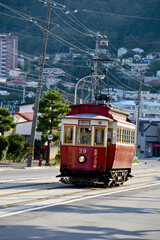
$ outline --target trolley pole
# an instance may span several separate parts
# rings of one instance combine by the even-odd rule
[[[135,151],[134,160],[138,160],[138,141],[139,127],[139,123],[140,109],[141,99],[142,83],[142,72],[141,75],[139,88],[138,95],[138,102],[137,111],[136,122],[136,126],[135,141]]]
[[[37,120],[39,107],[39,103],[41,91],[42,85],[42,79],[43,75],[44,63],[46,52],[48,36],[49,27],[51,11],[51,5],[52,4],[48,3],[48,8],[46,20],[46,29],[45,29],[43,45],[42,52],[42,56],[40,64],[40,69],[38,83],[34,108],[33,120],[32,124],[31,135],[30,141],[29,148],[28,158],[27,167],[31,167],[32,165],[32,161],[34,154],[34,147],[35,135]]]

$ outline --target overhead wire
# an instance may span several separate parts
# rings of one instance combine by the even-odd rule
[[[67,25],[75,31],[86,36],[90,36],[90,35],[83,32],[74,27],[64,20],[53,8],[52,6],[51,8],[55,15]]]
[[[12,8],[7,6],[7,5],[0,3],[0,5],[11,11],[25,19],[26,21],[30,21],[31,22],[37,26],[43,31],[45,31],[45,28],[39,24],[38,23],[38,22],[32,19],[36,19],[37,21],[37,19],[26,14],[20,12]],[[66,44],[68,45],[66,46],[71,46],[82,52],[88,53],[88,52],[74,45],[63,39],[57,35],[50,32],[49,31],[50,35],[51,35],[58,39],[60,41]]]
[[[95,11],[86,9],[82,9],[77,11],[88,12],[92,13],[101,14],[115,16],[130,18],[138,19],[143,20],[141,19],[145,20],[160,21],[160,18],[142,17],[144,16],[134,16],[122,14],[113,13],[109,12]]]
[[[91,34],[95,34],[96,36],[97,33],[93,31],[88,28],[78,20],[66,6],[65,7],[69,14],[66,13],[66,16],[72,21],[83,29]],[[60,9],[60,10],[63,14],[65,12]],[[68,15],[70,14],[74,19],[73,19]]]
[[[6,6],[8,5],[2,4],[0,2],[0,6],[1,5],[5,7],[9,10],[15,12],[13,13],[17,14],[26,20],[29,21],[33,22],[34,24],[41,28],[41,30],[46,30],[44,28],[37,23],[35,23],[32,19],[34,18],[29,16],[30,15],[24,14],[23,14],[17,11],[12,9],[13,8],[7,7]],[[57,38],[61,41],[63,41],[68,44],[69,43],[70,45],[70,43],[52,33],[51,35]],[[89,53],[83,50],[78,48],[78,49],[87,53]],[[136,81],[140,81],[136,79],[136,78],[132,78],[135,79]],[[76,46],[72,45],[73,46],[77,48]]]
[[[22,20],[25,20],[23,18],[19,18],[15,16],[1,12],[0,13],[1,14],[5,16],[14,18]]]
[[[61,29],[69,36],[74,40],[81,45],[86,48],[88,48],[88,47],[80,42],[66,31],[63,27],[60,26]]]

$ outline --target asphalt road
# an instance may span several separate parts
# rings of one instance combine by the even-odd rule
[[[160,176],[157,170],[160,169],[160,162],[156,161],[145,163],[145,160],[142,164],[133,166],[133,171],[135,175],[134,179],[127,182],[121,187],[110,189],[105,189],[92,193],[88,193],[84,195],[81,193],[75,198],[71,200],[67,200],[56,204],[51,204],[45,207],[42,203],[37,210],[34,210],[25,212],[21,211],[15,215],[11,215],[0,219],[0,240],[12,240],[43,239],[48,240],[52,239],[71,240],[97,240],[106,239],[110,240],[115,239],[123,239],[160,240]],[[19,172],[22,178],[21,171],[22,171],[24,177],[28,170],[23,169],[23,170],[15,170],[11,171],[12,177]],[[42,169],[37,172],[38,176],[45,174],[45,171],[52,170],[54,169]],[[0,173],[6,173],[8,178],[9,171],[3,171]],[[28,171],[32,173],[37,169]],[[152,174],[148,174],[152,168]],[[56,173],[58,169],[54,168]]]

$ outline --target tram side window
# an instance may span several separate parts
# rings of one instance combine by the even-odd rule
[[[134,144],[135,138],[135,131],[133,130],[123,128],[119,128],[118,126],[117,131],[117,141],[118,143],[129,144]]]
[[[73,127],[67,126],[65,126],[64,129],[64,143],[67,144],[72,144],[73,142]]]
[[[118,127],[117,130],[117,142],[120,143],[121,143],[121,134],[122,136],[121,128]]]
[[[126,129],[122,128],[122,143],[125,143],[125,130]]]
[[[134,144],[135,142],[135,131],[133,129],[131,132],[131,144]]]
[[[85,127],[77,127],[76,142],[76,144],[85,144],[90,145],[91,143],[91,128]]]
[[[104,129],[96,128],[95,130],[95,134],[94,145],[104,145]]]

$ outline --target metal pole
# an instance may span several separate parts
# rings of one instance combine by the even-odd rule
[[[25,103],[25,85],[23,85],[23,98],[22,103]]]
[[[139,127],[139,119],[140,111],[141,97],[142,83],[142,74],[141,72],[140,87],[139,85],[138,98],[138,103],[137,110],[136,125],[136,129],[135,144],[135,153],[134,160],[137,160],[138,158],[138,141]]]
[[[97,32],[96,38],[96,42],[95,55],[95,59],[93,68],[94,74],[93,76],[92,74],[92,102],[96,101],[95,100],[95,96],[96,82],[98,71],[98,60],[97,62],[98,57],[99,43],[99,32]]]
[[[77,94],[77,90],[78,86],[81,81],[86,81],[87,78],[92,77],[90,75],[85,77],[84,77],[78,81],[75,87],[75,93],[74,100],[74,104],[76,104]]]
[[[32,123],[31,136],[30,140],[29,149],[28,160],[27,167],[31,167],[32,163],[32,161],[34,154],[34,145],[35,135],[37,119],[39,107],[39,101],[41,92],[42,84],[43,71],[44,67],[44,63],[46,52],[48,36],[49,25],[51,12],[51,5],[52,4],[48,3],[48,9],[46,21],[46,27],[44,37],[44,39],[42,51],[42,56],[40,66],[40,71],[39,75],[38,84],[36,95],[35,103],[34,108],[33,122]]]
[[[51,144],[51,140],[48,140],[48,145],[47,154],[47,158],[45,166],[50,166],[50,150]]]

